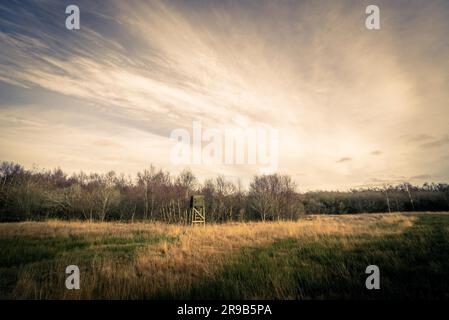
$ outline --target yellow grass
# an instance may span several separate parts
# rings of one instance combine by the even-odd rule
[[[25,236],[36,238],[67,238],[78,236],[95,239],[111,236],[127,239],[136,231],[173,237],[176,241],[163,240],[159,243],[147,245],[139,249],[133,261],[124,260],[119,257],[112,259],[93,259],[87,262],[71,261],[63,255],[52,265],[47,276],[42,279],[33,269],[26,268],[19,273],[19,279],[14,289],[13,297],[18,298],[55,298],[88,299],[98,297],[98,289],[102,298],[139,298],[155,296],[162,289],[175,295],[205,277],[212,277],[226,262],[229,256],[237,253],[242,247],[267,245],[281,238],[298,238],[305,244],[319,240],[331,235],[343,236],[342,246],[350,246],[350,236],[368,234],[372,237],[379,237],[386,234],[399,233],[412,225],[415,220],[415,216],[396,214],[391,215],[379,214],[366,215],[310,216],[298,221],[231,223],[191,227],[158,223],[124,223],[106,222],[102,223],[49,221],[45,222],[28,222],[9,224],[0,224],[0,233],[2,237]],[[64,286],[65,276],[64,270],[67,265],[80,263],[82,286],[81,290],[66,290]],[[394,225],[394,228],[380,228],[379,224]]]

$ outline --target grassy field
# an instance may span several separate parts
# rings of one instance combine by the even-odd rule
[[[194,228],[156,223],[98,223],[53,221],[0,224],[0,298],[7,299],[189,299],[400,299],[449,299],[449,214],[424,214],[378,214],[326,216],[308,216],[296,222],[234,223]],[[366,290],[365,285],[365,268],[371,264],[379,265],[381,274],[381,290]],[[81,290],[67,290],[65,286],[65,267],[72,264],[79,266],[81,273]]]

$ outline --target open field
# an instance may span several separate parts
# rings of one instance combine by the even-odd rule
[[[226,299],[340,299],[400,299],[404,298],[449,299],[449,214],[422,213],[418,214],[377,214],[325,216],[307,216],[296,222],[266,222],[217,224],[194,228],[160,223],[136,223],[132,224],[108,222],[100,223],[55,221],[0,224],[0,297],[10,299],[104,299],[108,298],[127,299],[219,298]],[[381,274],[381,290],[366,290],[365,285],[365,268],[371,264],[379,265]],[[65,286],[65,267],[72,264],[79,266],[81,273],[81,290],[67,290]]]

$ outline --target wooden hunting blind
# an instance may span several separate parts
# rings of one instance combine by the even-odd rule
[[[198,224],[202,224],[205,225],[205,203],[204,196],[202,195],[194,195],[196,196],[191,196],[190,203],[190,221],[192,225]]]

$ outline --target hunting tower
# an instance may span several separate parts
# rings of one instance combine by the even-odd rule
[[[191,196],[190,203],[190,221],[192,225],[198,224],[202,224],[205,225],[205,205],[204,196],[202,195],[194,195],[196,196]]]

